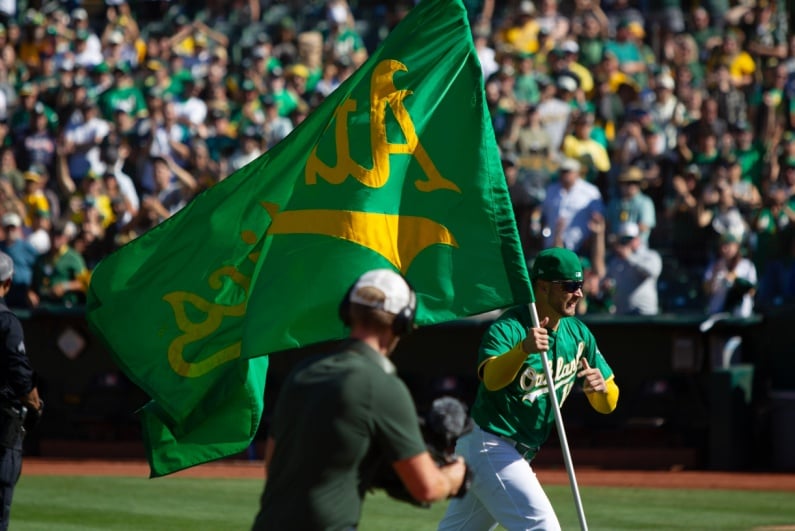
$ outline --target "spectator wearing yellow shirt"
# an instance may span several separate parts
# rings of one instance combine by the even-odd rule
[[[637,89],[637,85],[631,77],[620,70],[619,62],[618,58],[614,52],[610,50],[605,50],[603,55],[602,62],[600,66],[601,73],[607,82],[610,92],[616,94],[623,85],[626,85]]]
[[[22,26],[22,37],[19,43],[18,50],[18,59],[29,68],[34,69],[39,67],[41,63],[41,55],[44,45],[46,33],[46,29],[43,24],[44,20],[43,16],[37,13],[26,16]]]
[[[506,17],[506,20],[515,22],[502,30],[497,36],[497,43],[503,47],[515,52],[534,54],[539,51],[539,47],[538,36],[540,27],[535,18],[535,9],[534,5],[531,1],[525,0],[518,5],[516,13],[514,17]]]
[[[742,40],[741,34],[735,30],[728,30],[724,35],[722,45],[713,55],[708,64],[708,69],[710,72],[715,70],[718,64],[723,63],[728,65],[732,81],[738,88],[746,87],[754,82],[754,75],[756,71],[756,64],[753,58],[741,48]]]
[[[167,46],[176,54],[185,57],[191,57],[194,53],[194,26],[186,15],[180,14],[175,17],[173,22],[174,26],[174,32],[172,36],[167,39]]]
[[[608,172],[611,168],[610,158],[604,146],[590,137],[594,122],[594,115],[589,112],[580,112],[573,121],[573,131],[564,138],[562,149],[564,156],[581,161],[586,169],[585,178],[590,182],[595,182],[598,174]]]
[[[35,171],[29,170],[24,173],[25,187],[22,199],[25,206],[24,224],[28,227],[32,226],[34,216],[41,213],[50,212],[50,204],[44,192],[43,179],[41,175]]]
[[[68,206],[72,221],[79,226],[83,226],[87,223],[97,225],[97,231],[106,228],[114,222],[115,218],[110,199],[105,190],[102,177],[91,169],[88,173],[79,183],[79,189],[70,199]]]

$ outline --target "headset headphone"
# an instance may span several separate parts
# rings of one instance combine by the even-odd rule
[[[408,304],[398,311],[392,324],[392,332],[397,336],[403,336],[408,334],[413,331],[416,311],[416,295],[414,290],[405,278],[404,279],[409,289],[409,299]],[[345,326],[351,328],[350,304],[351,305],[350,297],[358,281],[358,278],[348,289],[339,306],[339,316]],[[383,309],[383,302],[369,307],[377,309]]]

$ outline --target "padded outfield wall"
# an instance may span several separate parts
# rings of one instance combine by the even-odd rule
[[[750,319],[718,321],[708,332],[700,332],[703,315],[666,314],[654,318],[601,316],[586,316],[583,320],[590,326],[605,357],[614,369],[621,392],[618,409],[607,417],[592,411],[583,396],[571,395],[564,405],[563,412],[569,442],[577,463],[599,466],[616,466],[616,456],[622,456],[625,465],[643,468],[784,469],[795,468],[785,449],[795,445],[795,381],[787,376],[795,373],[795,343],[789,333],[795,323],[795,308],[783,308]],[[123,376],[97,338],[91,336],[82,309],[20,311],[30,356],[40,378],[40,387],[48,409],[37,431],[28,439],[28,453],[49,457],[139,457],[142,453],[139,427],[134,413],[146,400],[146,396]],[[402,341],[393,358],[399,371],[411,389],[420,410],[425,409],[433,398],[445,394],[452,394],[471,404],[477,384],[475,371],[478,341],[494,315],[487,315],[424,328]],[[320,345],[273,355],[266,393],[266,408],[258,444],[252,447],[251,456],[256,458],[267,430],[271,408],[281,382],[293,363],[328,346]],[[538,459],[559,462],[559,451],[551,440]]]

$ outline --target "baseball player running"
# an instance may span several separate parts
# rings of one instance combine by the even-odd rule
[[[493,529],[498,523],[508,530],[560,530],[560,525],[553,508],[531,466],[532,460],[548,437],[555,420],[540,353],[547,351],[558,399],[561,406],[576,382],[581,385],[592,407],[601,413],[610,413],[615,409],[619,392],[611,369],[598,349],[594,336],[583,323],[574,317],[577,303],[583,296],[581,262],[575,253],[560,247],[541,251],[532,265],[531,274],[540,326],[533,329],[529,307],[518,306],[508,310],[489,327],[482,340],[479,352],[478,374],[481,381],[472,410],[475,429],[458,440],[455,452],[464,457],[473,474],[472,486],[465,496],[451,501],[438,529],[460,531]]]

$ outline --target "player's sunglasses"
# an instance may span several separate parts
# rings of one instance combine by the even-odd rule
[[[563,291],[570,293],[574,293],[583,288],[583,281],[551,281],[551,283],[560,285]]]

